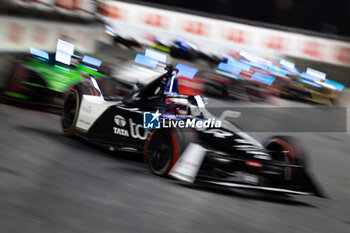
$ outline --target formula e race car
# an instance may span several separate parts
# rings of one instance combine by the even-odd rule
[[[178,93],[176,74],[178,70],[167,64],[166,71],[153,81],[125,96],[104,95],[93,76],[71,87],[66,94],[61,121],[64,134],[71,137],[75,136],[80,137],[111,151],[125,151],[143,154],[146,163],[154,174],[162,176],[170,176],[185,182],[200,184],[204,183],[229,188],[238,188],[262,190],[288,194],[309,194],[319,196],[323,195],[313,181],[307,170],[303,153],[292,138],[285,136],[277,136],[266,139],[263,143],[259,143],[236,126],[225,119],[228,117],[237,116],[238,112],[226,111],[219,117],[215,117],[206,110],[204,102],[200,96],[189,96]],[[92,84],[95,89],[92,94],[89,89]]]
[[[157,37],[155,37],[153,42],[150,46],[161,51],[165,52],[169,54],[173,57],[175,58],[187,60],[192,62],[195,61],[200,60],[205,61],[208,65],[213,66],[215,66],[222,60],[214,55],[210,54],[208,54],[202,51],[194,44],[180,37],[173,41],[168,45]]]
[[[60,109],[63,104],[64,94],[70,86],[83,80],[83,75],[92,75],[98,79],[108,79],[109,77],[101,71],[101,65],[102,61],[89,56],[80,57],[73,55],[74,45],[59,39],[58,46],[72,47],[69,51],[64,51],[58,50],[54,53],[50,54],[44,51],[30,47],[30,54],[24,54],[18,57],[12,64],[12,70],[10,74],[5,88],[2,93],[3,98],[11,102],[30,104],[32,106],[43,107],[47,109]]]
[[[241,73],[241,76],[245,76],[249,79],[253,79],[259,82],[271,82],[270,87],[276,91],[278,91],[280,96],[286,98],[298,99],[326,105],[332,105],[336,103],[341,96],[344,88],[343,84],[334,81],[327,78],[325,73],[309,68],[305,72],[301,72],[296,68],[294,63],[283,59],[279,60],[279,64],[277,66],[270,61],[256,56],[253,56],[248,53],[241,51],[240,55],[241,57],[240,61],[249,66],[249,69]],[[231,58],[231,62],[227,63],[240,63],[239,61],[234,61],[232,62],[233,58]]]

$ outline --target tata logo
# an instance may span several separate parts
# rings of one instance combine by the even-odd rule
[[[120,115],[116,115],[114,118],[114,121],[117,126],[124,127],[126,125],[126,121],[124,117]]]
[[[146,129],[159,129],[161,124],[160,125],[160,120],[161,112],[160,114],[158,109],[156,112],[144,112],[143,115],[143,128]]]

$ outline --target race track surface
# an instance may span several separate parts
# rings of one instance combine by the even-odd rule
[[[60,117],[58,115],[0,104],[0,232],[13,233],[58,233],[153,232],[178,232],[203,233],[222,232],[253,233],[257,232],[276,233],[315,233],[326,232],[337,233],[350,232],[350,147],[349,124],[344,132],[282,132],[299,125],[308,123],[297,118],[305,113],[291,111],[291,115],[294,119],[291,125],[282,114],[268,114],[256,119],[255,123],[263,122],[264,130],[250,134],[261,141],[268,136],[285,134],[297,137],[307,153],[310,172],[329,198],[323,199],[311,196],[281,196],[252,191],[232,190],[223,191],[202,187],[184,185],[174,180],[158,177],[150,173],[141,156],[122,153],[108,153],[81,140],[67,138],[61,134]],[[243,114],[237,121],[245,128],[253,125],[254,107],[274,108],[279,107],[315,109],[318,116],[324,116],[328,110],[322,110],[316,105],[279,99],[272,100],[268,103],[250,103],[238,104],[230,100],[209,99],[208,107],[218,112],[236,107],[247,107],[251,111]],[[137,51],[105,48],[95,56],[116,64],[122,59],[133,59]],[[350,102],[350,95],[348,89],[340,105],[349,108]],[[322,121],[324,125],[339,125],[338,119],[330,117]],[[312,116],[301,118],[311,121],[316,118]],[[275,108],[268,112],[277,112]],[[269,134],[265,129],[272,129]]]
[[[281,196],[264,193],[235,190],[221,191],[207,188],[186,186],[174,180],[158,177],[150,173],[140,157],[122,153],[109,154],[82,141],[68,138],[62,135],[59,116],[57,115],[0,104],[0,232],[53,233],[78,232],[91,233],[118,232],[223,232],[310,233],[330,232],[334,233],[350,232],[350,155],[350,136],[346,133],[287,133],[299,138],[304,148],[308,152],[309,170],[329,198],[323,199],[311,196]],[[252,133],[259,141],[271,134],[282,134],[281,133]],[[294,106],[294,102],[283,100],[275,100],[281,105],[290,104]],[[231,104],[213,99],[209,104],[216,105],[220,102],[224,106]],[[313,107],[302,102],[303,106]]]

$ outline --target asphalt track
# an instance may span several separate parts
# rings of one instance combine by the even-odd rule
[[[329,198],[323,199],[311,196],[282,196],[252,191],[232,190],[222,191],[204,187],[188,186],[173,180],[152,175],[139,156],[121,153],[112,154],[91,146],[84,141],[68,138],[62,135],[59,116],[58,115],[0,104],[0,232],[12,233],[50,233],[81,232],[86,233],[123,232],[224,232],[309,233],[331,232],[335,233],[350,232],[350,137],[348,132],[310,132],[286,133],[298,138],[308,155],[309,167],[310,172]],[[249,103],[248,106],[281,106],[315,108],[315,105],[276,99],[267,104]],[[279,125],[270,125],[272,133],[261,132],[251,134],[259,140],[271,135],[284,134]],[[237,105],[228,100],[222,101],[211,99],[207,105],[225,108]],[[348,93],[341,104],[346,107],[350,101]],[[331,123],[335,119],[328,119]]]
[[[222,191],[199,187],[189,187],[171,179],[161,178],[151,174],[140,157],[127,154],[109,154],[82,141],[70,139],[62,135],[58,115],[0,104],[0,111],[0,232],[51,232],[94,232],[241,232],[285,232],[350,232],[350,178],[349,135],[345,133],[288,133],[299,138],[309,155],[310,171],[324,190],[329,198],[323,199],[311,196],[279,196],[266,193],[236,190]],[[258,139],[263,139],[269,133],[255,133]]]

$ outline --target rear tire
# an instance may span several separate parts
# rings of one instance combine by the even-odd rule
[[[296,141],[293,137],[287,136],[272,136],[274,137],[267,138],[263,143],[264,146],[267,150],[275,152],[272,156],[274,160],[279,161],[283,161],[294,164],[305,166],[305,163],[304,154]],[[294,175],[293,174],[292,168],[288,167],[285,168],[285,173],[284,178],[287,180],[292,180]]]

